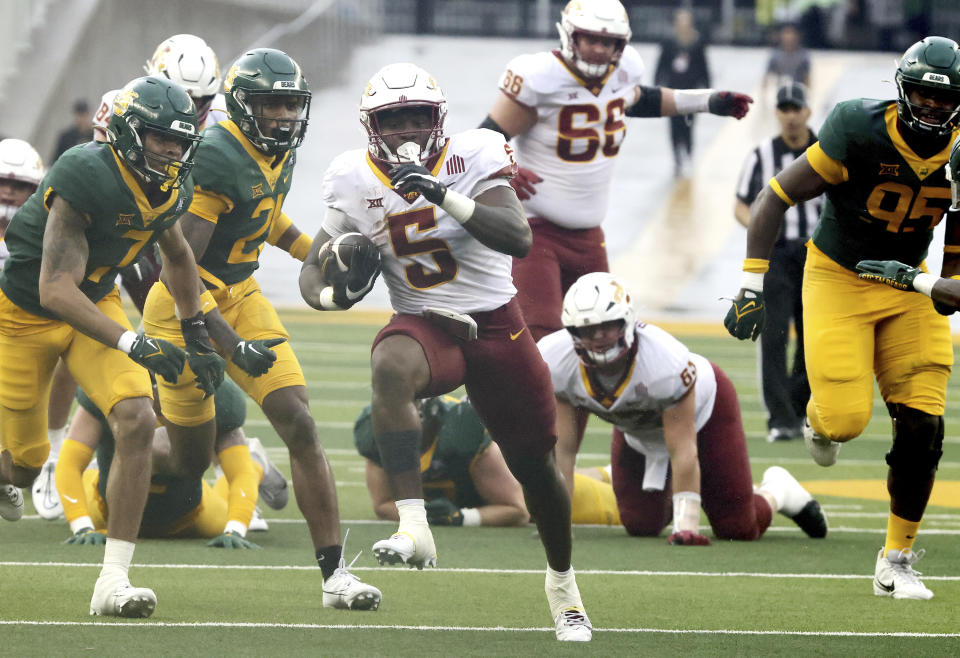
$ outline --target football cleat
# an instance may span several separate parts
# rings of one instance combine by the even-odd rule
[[[820,505],[785,468],[774,466],[767,469],[764,473],[760,488],[767,491],[776,492],[775,497],[783,503],[778,511],[792,520],[809,536],[813,538],[822,538],[826,536],[828,528],[827,520]]]
[[[808,420],[805,420],[803,428],[804,441],[807,448],[814,460],[818,465],[826,467],[834,465],[836,463],[841,444],[822,436],[813,430]]]
[[[365,610],[374,611],[378,609],[382,595],[379,589],[363,582],[348,570],[356,561],[360,554],[359,552],[348,566],[341,555],[338,568],[323,583],[323,607],[336,609]],[[342,551],[345,549],[346,541],[345,535]]]
[[[255,507],[251,520],[248,526],[248,531],[256,532],[260,532],[269,530],[269,526],[267,521],[262,515],[262,513],[259,507]]]
[[[920,572],[914,570],[913,565],[923,557],[925,550],[914,552],[910,549],[899,550],[891,549],[885,553],[882,547],[878,554],[873,585],[874,595],[900,599],[929,600],[935,595],[919,579]]]
[[[260,483],[258,489],[260,499],[269,507],[276,510],[282,509],[287,505],[289,497],[289,487],[286,479],[269,458],[260,440],[256,438],[248,438],[248,444],[251,456],[263,468],[263,478]]]
[[[133,587],[129,582],[111,583],[98,578],[90,604],[90,615],[113,616],[129,618],[145,618],[151,616],[157,604],[157,598],[153,590],[146,588]]]
[[[421,570],[425,567],[437,567],[437,556],[434,539],[429,527],[425,525],[410,525],[406,529],[402,527],[394,534],[390,538],[376,542],[373,547],[373,551],[381,565],[402,563]]]
[[[592,640],[592,626],[585,612],[582,607],[572,606],[560,612],[555,619],[555,628],[556,636],[558,641],[588,642]]]
[[[20,488],[12,484],[0,486],[0,517],[8,521],[17,521],[22,518],[24,509],[24,500]]]
[[[34,482],[32,488],[32,502],[38,514],[44,519],[53,520],[63,517],[64,512],[62,503],[57,492],[55,478],[56,460],[48,460],[44,465],[40,473]]]
[[[800,429],[789,427],[774,427],[769,430],[766,439],[767,443],[773,443],[792,440],[801,436],[803,431]]]

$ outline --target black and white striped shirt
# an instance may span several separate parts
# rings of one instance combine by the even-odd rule
[[[738,182],[736,195],[739,200],[748,205],[752,203],[769,180],[803,154],[808,146],[816,142],[817,138],[811,129],[809,143],[800,149],[792,151],[780,136],[768,139],[763,142],[751,152],[745,162]],[[809,238],[817,224],[823,199],[823,195],[798,203],[786,210],[784,217],[784,222],[776,244],[781,245],[786,240],[805,240]]]

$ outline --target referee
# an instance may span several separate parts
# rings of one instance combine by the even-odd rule
[[[766,324],[760,338],[762,394],[768,415],[768,442],[788,440],[802,436],[801,430],[810,393],[804,361],[801,288],[806,251],[805,243],[815,228],[823,200],[821,196],[789,208],[770,258],[769,269],[764,278],[764,298],[767,306]],[[750,218],[750,205],[770,179],[804,153],[806,149],[817,141],[816,134],[807,125],[811,112],[808,106],[806,88],[797,81],[779,87],[777,94],[776,117],[780,125],[780,134],[763,142],[752,151],[745,162],[737,187],[734,213],[737,220],[746,227]],[[795,328],[797,339],[792,368],[788,371],[786,358],[789,329],[792,321]]]

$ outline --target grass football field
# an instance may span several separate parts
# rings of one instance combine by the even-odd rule
[[[823,503],[831,525],[827,539],[811,540],[782,515],[758,542],[716,542],[710,547],[669,547],[664,538],[631,538],[619,527],[575,526],[574,562],[582,595],[596,632],[590,645],[566,646],[556,642],[543,590],[545,558],[532,528],[435,528],[440,568],[423,572],[378,567],[369,547],[394,529],[374,519],[364,484],[362,461],[352,448],[351,423],[369,399],[369,345],[383,319],[361,313],[323,314],[288,312],[282,315],[307,377],[311,407],[336,476],[344,531],[349,527],[348,560],[364,549],[352,569],[383,590],[383,604],[374,614],[322,609],[321,580],[305,525],[293,500],[283,512],[265,511],[270,531],[248,535],[263,551],[235,551],[207,548],[202,540],[145,540],[138,543],[131,575],[133,583],[155,589],[159,600],[155,614],[148,620],[105,620],[88,616],[88,605],[103,549],[61,544],[69,533],[65,523],[40,520],[28,499],[26,517],[18,523],[0,522],[0,655],[434,656],[625,655],[676,656],[960,656],[960,378],[955,375],[948,393],[947,436],[936,489],[916,546],[928,552],[918,566],[936,597],[930,601],[899,601],[873,596],[871,583],[876,554],[883,541],[887,514],[884,454],[890,445],[890,423],[878,395],[873,419],[865,434],[842,448],[838,465],[826,470],[813,464],[800,441],[766,444],[765,415],[759,400],[755,345],[712,332],[688,335],[670,326],[689,347],[716,362],[731,376],[739,392],[755,481],[774,463],[788,468]],[[248,401],[247,435],[260,437],[276,463],[290,476],[284,447],[257,407]],[[591,420],[579,464],[598,465],[608,462],[610,426]]]

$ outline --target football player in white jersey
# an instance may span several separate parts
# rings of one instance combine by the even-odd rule
[[[534,244],[528,256],[514,260],[513,274],[525,320],[536,339],[561,328],[560,309],[563,294],[578,277],[589,272],[609,270],[601,224],[606,213],[613,164],[627,131],[626,117],[660,117],[705,112],[742,119],[752,98],[738,93],[706,89],[686,90],[641,86],[644,65],[638,52],[628,44],[631,34],[627,13],[618,0],[571,0],[564,9],[558,27],[561,42],[559,50],[520,55],[509,62],[500,80],[500,91],[481,127],[499,131],[514,144],[521,167],[513,182],[533,230]]]
[[[376,337],[372,350],[372,428],[399,517],[399,531],[372,547],[381,563],[403,563],[421,568],[436,565],[437,554],[425,511],[420,471],[421,423],[415,400],[449,392],[464,383],[476,412],[502,450],[508,465],[521,485],[547,555],[546,591],[559,641],[590,641],[593,631],[583,607],[571,565],[571,504],[555,461],[555,406],[547,369],[522,318],[511,279],[511,256],[524,257],[531,245],[531,232],[509,180],[516,168],[511,149],[500,134],[480,128],[445,136],[446,99],[435,79],[416,65],[404,63],[386,66],[371,78],[361,98],[360,119],[369,136],[368,148],[349,151],[335,158],[326,173],[321,190],[327,212],[299,278],[302,295],[311,306],[325,311],[348,307],[371,288],[381,262],[395,315]],[[336,273],[351,231],[367,237],[350,259],[345,278]]]
[[[26,141],[11,138],[0,141],[0,269],[8,254],[3,238],[6,229],[13,216],[40,184],[45,171],[41,158],[34,148]]]
[[[193,99],[197,109],[198,125],[202,129],[228,118],[224,95],[219,93],[222,79],[218,60],[214,52],[201,37],[190,34],[180,34],[172,36],[160,43],[144,67],[146,74],[164,77],[182,86]],[[119,90],[114,89],[104,93],[93,119],[94,140],[107,141],[106,132],[113,106],[113,100]]]
[[[576,418],[578,412],[591,412],[615,425],[611,456],[612,482],[623,525],[632,536],[657,536],[673,520],[668,542],[677,545],[709,545],[710,540],[699,532],[700,507],[704,509],[716,538],[751,541],[761,537],[776,510],[792,519],[811,537],[822,538],[827,534],[827,522],[818,502],[781,466],[768,468],[759,487],[753,487],[738,399],[732,383],[719,367],[693,352],[662,329],[636,320],[628,292],[612,274],[597,272],[580,277],[568,291],[563,301],[562,320],[566,328],[541,339],[538,346],[550,369],[558,408],[558,463],[571,483],[574,459],[582,437]]]

